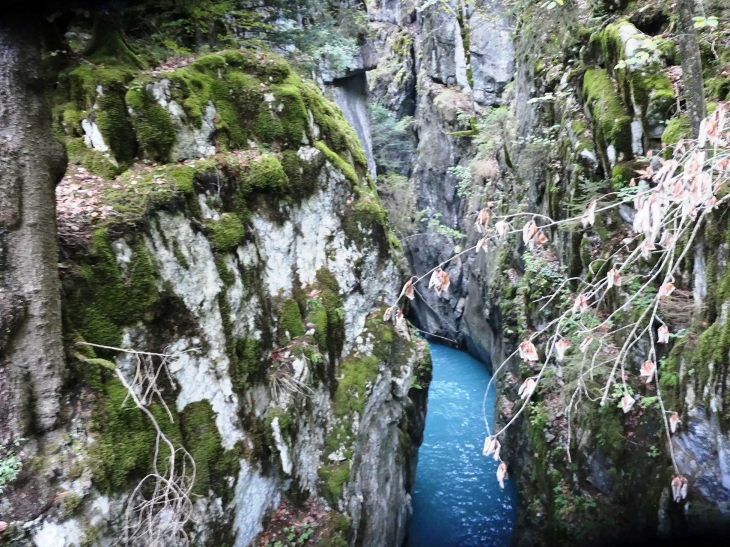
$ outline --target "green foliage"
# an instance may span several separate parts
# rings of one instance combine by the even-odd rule
[[[272,41],[296,47],[294,54],[303,72],[311,73],[322,60],[332,73],[343,72],[357,67],[357,59],[360,55],[358,39],[367,33],[367,19],[364,11],[357,9],[357,5],[339,4],[335,10],[326,0],[308,0],[304,2],[284,2],[280,4],[279,16],[290,20],[292,24],[285,27],[280,25],[276,33],[271,36]]]
[[[503,106],[501,107],[491,108],[487,109],[478,122],[478,136],[474,139],[482,156],[488,156],[495,153],[505,140],[510,132],[513,119],[508,107]]]
[[[386,173],[400,173],[409,166],[404,164],[413,153],[413,145],[410,128],[413,119],[407,116],[399,121],[390,115],[387,109],[377,103],[371,103],[369,107],[369,111],[371,127],[373,154],[378,168]]]
[[[14,451],[25,439],[17,439],[10,445],[4,446],[0,446],[0,494],[3,493],[4,486],[14,481],[18,476],[24,465]]]
[[[421,214],[417,209],[417,200],[413,180],[395,173],[378,176],[377,180],[379,197],[388,214],[390,224],[400,237],[413,232],[418,228]]]
[[[443,216],[442,213],[436,213],[430,214],[430,209],[427,210],[425,218],[421,218],[419,222],[428,222],[426,228],[432,230],[435,234],[449,238],[457,241],[466,237],[466,235],[459,231],[445,225],[440,221]]]

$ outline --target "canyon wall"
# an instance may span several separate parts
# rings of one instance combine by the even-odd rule
[[[422,274],[477,242],[476,213],[483,208],[495,215],[536,213],[558,220],[581,214],[593,196],[627,189],[639,170],[651,164],[657,170],[662,152],[690,133],[683,102],[675,13],[669,3],[606,2],[541,5],[493,2],[373,2],[368,3],[371,31],[379,56],[378,68],[368,74],[372,99],[397,118],[412,114],[416,145],[410,174],[420,211],[439,222],[428,230],[425,223],[402,239],[414,275]],[[571,439],[565,412],[577,354],[566,363],[552,365],[536,399],[502,438],[502,451],[521,496],[516,545],[546,545],[697,532],[728,524],[730,495],[727,405],[729,360],[723,335],[728,303],[724,288],[727,254],[725,211],[716,211],[681,269],[681,294],[675,303],[684,313],[663,316],[679,339],[660,358],[661,387],[668,407],[679,412],[684,422],[672,441],[681,474],[690,480],[689,503],[673,504],[669,487],[672,474],[659,411],[643,407],[626,416],[615,405],[599,410],[598,403],[584,403],[573,418]],[[524,338],[552,321],[561,298],[570,298],[564,279],[595,277],[588,265],[632,233],[633,207],[624,205],[601,217],[594,228],[549,228],[547,246],[532,251],[513,239],[488,252],[468,253],[443,265],[452,283],[446,297],[420,286],[412,317],[420,329],[449,339],[496,368]],[[498,376],[498,423],[506,424],[521,405],[516,389],[535,371],[513,357]],[[706,97],[710,110],[728,96],[727,48],[713,50],[701,39]],[[647,349],[640,343],[627,359],[638,371]],[[705,4],[706,13],[721,16],[727,11],[720,3]],[[651,53],[625,64],[648,42],[655,44]],[[629,286],[617,298],[628,298]]]
[[[107,546],[119,538],[131,492],[154,466],[156,437],[152,422],[134,405],[116,372],[132,383],[149,359],[159,396],[147,392],[146,382],[135,389],[170,440],[185,447],[195,461],[196,477],[190,497],[194,508],[187,531],[191,545],[247,547],[305,535],[310,544],[375,546],[403,544],[411,511],[410,495],[424,423],[431,362],[425,342],[382,321],[382,310],[399,294],[405,264],[401,249],[391,232],[360,142],[340,110],[317,87],[300,79],[283,58],[260,48],[256,51],[232,50],[189,58],[149,70],[113,58],[75,63],[59,72],[52,94],[55,131],[69,151],[69,170],[57,188],[65,342],[68,364],[58,428],[45,434],[8,432],[23,469],[0,495],[0,514],[7,523],[0,545],[40,547]],[[354,92],[353,110],[362,117],[364,106]],[[3,383],[3,397],[14,387]]]

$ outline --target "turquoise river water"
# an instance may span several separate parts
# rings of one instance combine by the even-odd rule
[[[413,498],[413,514],[408,547],[463,547],[510,546],[518,495],[512,478],[505,483],[505,489],[501,490],[496,479],[497,462],[481,454],[486,433],[482,412],[483,395],[491,376],[487,366],[463,352],[432,343],[433,379],[429,389],[427,417],[423,443],[420,449]],[[490,396],[487,402],[488,420],[493,423],[494,391],[490,389]]]

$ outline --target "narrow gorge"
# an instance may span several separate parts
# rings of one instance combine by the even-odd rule
[[[730,185],[730,4],[722,0],[228,0],[54,1],[31,3],[11,0],[0,22],[0,547],[296,547],[408,547],[610,545],[719,538],[730,528],[730,306],[728,189]]]

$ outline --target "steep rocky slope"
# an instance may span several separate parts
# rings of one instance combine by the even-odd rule
[[[406,253],[415,272],[421,274],[476,242],[475,213],[486,207],[494,216],[530,212],[560,220],[579,214],[598,194],[627,191],[638,170],[658,163],[663,150],[689,134],[682,89],[680,58],[677,52],[676,12],[669,2],[607,2],[540,5],[492,2],[427,2],[419,9],[410,2],[372,1],[368,9],[381,63],[370,75],[371,97],[397,117],[412,115],[417,142],[411,175],[420,209],[450,230],[431,229],[428,236],[411,234],[405,240]],[[573,420],[570,440],[565,412],[575,378],[571,371],[581,356],[551,367],[536,400],[505,435],[502,453],[519,485],[521,507],[515,542],[520,545],[575,543],[632,535],[696,532],[728,523],[728,359],[725,340],[726,211],[718,210],[713,215],[681,268],[680,290],[662,316],[679,335],[660,360],[661,387],[668,405],[682,415],[683,423],[673,442],[680,473],[690,480],[689,504],[672,504],[669,486],[672,474],[659,412],[654,409],[649,388],[645,405],[625,417],[619,408],[584,404]],[[446,298],[422,288],[412,317],[423,330],[453,339],[483,359],[499,365],[525,337],[548,324],[571,295],[563,280],[601,275],[588,267],[632,233],[633,207],[622,206],[598,220],[594,228],[550,228],[545,249],[528,250],[517,240],[485,253],[468,253],[444,265],[453,283]],[[700,30],[707,104],[711,113],[717,101],[727,100],[727,42],[713,37]],[[502,371],[498,385],[499,422],[505,424],[519,407],[517,389],[535,371],[514,357]],[[726,10],[721,3],[704,4],[705,16],[719,15],[722,34]],[[643,362],[646,348],[639,345],[627,360],[637,367]],[[636,287],[625,287],[607,309],[628,297]],[[542,304],[553,294],[560,298],[545,309]],[[570,339],[575,349],[582,341]],[[630,311],[643,310],[638,302]]]
[[[2,545],[49,547],[108,545],[122,533],[124,509],[135,485],[153,469],[156,436],[151,421],[133,405],[114,367],[132,384],[139,358],[150,360],[160,397],[139,393],[169,439],[188,450],[197,467],[190,497],[195,507],[188,530],[191,544],[244,547],[306,534],[311,545],[400,545],[406,535],[417,450],[423,431],[430,366],[426,342],[399,334],[382,320],[382,307],[400,291],[403,259],[398,242],[392,237],[359,141],[341,113],[316,87],[301,80],[283,59],[264,49],[223,51],[149,70],[123,42],[107,57],[80,58],[61,71],[53,91],[55,127],[70,152],[69,172],[57,188],[66,347],[68,362],[60,427],[47,434],[19,440],[14,451],[24,465],[17,479],[3,487],[0,514],[10,527],[0,537]],[[160,353],[170,355],[162,369]],[[141,355],[111,348],[152,353]]]

